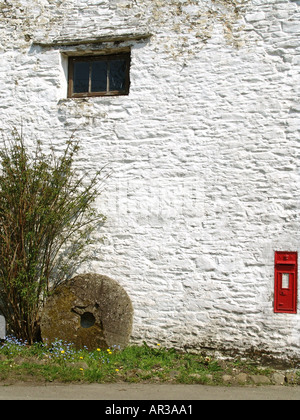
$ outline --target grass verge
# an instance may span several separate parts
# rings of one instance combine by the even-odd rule
[[[249,384],[250,379],[255,377],[266,378],[272,383],[271,378],[275,371],[270,368],[264,368],[249,361],[238,360],[227,362],[198,354],[177,351],[160,346],[150,347],[145,342],[143,346],[129,346],[122,351],[115,347],[107,349],[97,349],[91,352],[86,349],[76,350],[69,344],[59,340],[50,346],[39,343],[30,346],[8,337],[0,347],[0,384],[11,384],[19,382],[43,383],[47,382],[78,383],[101,383],[124,382],[142,383],[147,382],[162,383],[201,384],[214,385]],[[297,380],[300,379],[299,371],[295,372]]]

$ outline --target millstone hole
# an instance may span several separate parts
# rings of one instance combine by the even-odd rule
[[[95,318],[93,314],[89,312],[86,312],[81,315],[80,323],[81,327],[85,328],[89,328],[93,326],[95,323]]]

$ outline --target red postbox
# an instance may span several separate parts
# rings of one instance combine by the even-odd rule
[[[297,252],[291,252],[275,251],[275,282],[274,305],[274,312],[285,313],[297,313]]]

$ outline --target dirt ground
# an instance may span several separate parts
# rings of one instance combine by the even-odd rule
[[[219,386],[168,384],[131,384],[125,383],[103,384],[70,384],[66,385],[58,384],[37,385],[24,383],[9,385],[0,385],[0,400],[97,400],[108,401],[101,404],[101,408],[110,407],[112,401],[116,405],[118,400],[151,401],[171,401],[224,400],[300,400],[300,386],[244,386],[240,387],[230,386]]]

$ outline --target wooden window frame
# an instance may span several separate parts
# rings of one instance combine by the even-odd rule
[[[107,54],[87,56],[70,56],[68,62],[68,97],[71,98],[96,97],[103,96],[120,96],[129,94],[130,78],[130,51],[125,53]],[[89,92],[73,93],[74,63],[79,62],[85,62],[104,61],[109,62],[121,59],[126,61],[125,86],[124,90],[119,90],[109,91],[109,67],[108,65],[107,78],[107,91],[97,92],[91,92],[91,71],[89,77]]]

